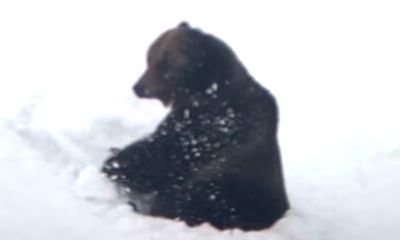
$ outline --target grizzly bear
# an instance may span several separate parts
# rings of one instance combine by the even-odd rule
[[[193,28],[186,23],[182,23],[178,26],[164,33],[151,45],[147,60],[147,69],[133,89],[138,97],[158,99],[171,108],[170,112],[152,134],[131,144],[117,152],[106,161],[102,170],[108,178],[117,184],[135,210],[143,214],[181,220],[192,226],[209,223],[219,229],[239,228],[245,230],[257,230],[269,227],[282,217],[289,205],[285,189],[277,136],[278,111],[276,101],[269,91],[264,88],[253,79],[231,49],[225,43],[213,36]]]

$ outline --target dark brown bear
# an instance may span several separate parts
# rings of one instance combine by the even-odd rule
[[[126,147],[107,160],[102,171],[126,193],[130,203],[136,211],[144,214],[182,220],[191,226],[207,222],[220,229],[235,228],[246,230],[256,230],[269,227],[281,217],[289,207],[284,184],[279,149],[277,139],[277,107],[274,97],[251,77],[230,48],[215,37],[192,28],[186,23],[182,23],[176,28],[170,30],[160,36],[150,48],[147,61],[148,68],[133,90],[139,97],[160,99],[164,104],[171,107],[171,112],[151,135]]]

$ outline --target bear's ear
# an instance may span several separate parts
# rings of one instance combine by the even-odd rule
[[[190,26],[188,22],[185,21],[181,22],[178,26],[178,28],[190,28]]]

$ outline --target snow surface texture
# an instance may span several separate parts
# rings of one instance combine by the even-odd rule
[[[45,1],[1,1],[0,7],[0,156],[0,240],[95,239],[101,240],[148,239],[201,240],[205,239],[292,240],[335,240],[374,239],[396,240],[400,235],[400,122],[398,85],[400,60],[399,6],[393,1],[334,1],[328,4],[317,1],[282,1],[278,3],[227,1],[202,1],[198,3],[183,1],[149,1],[140,4],[129,1],[84,1],[63,2]],[[264,231],[244,233],[239,230],[219,232],[206,225],[190,229],[182,223],[136,215],[115,193],[111,184],[99,175],[97,170],[108,155],[109,147],[120,147],[152,131],[167,111],[157,102],[137,100],[129,89],[144,69],[145,52],[149,44],[163,31],[174,26],[184,19],[222,38],[234,49],[253,75],[274,93],[280,106],[280,137],[287,187],[293,209],[272,228]]]

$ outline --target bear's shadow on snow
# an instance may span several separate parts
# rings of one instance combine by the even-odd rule
[[[213,36],[193,28],[185,22],[176,27],[163,33],[150,47],[147,60],[147,70],[134,87],[134,91],[139,97],[160,99],[166,106],[171,106],[171,111],[152,134],[125,147],[106,160],[102,170],[128,198],[135,211],[143,214],[183,220],[191,227],[207,222],[219,229],[239,228],[245,230],[257,230],[269,227],[284,215],[289,206],[285,189],[277,136],[278,111],[276,101],[269,91],[256,82],[250,75],[231,49],[225,43]]]

